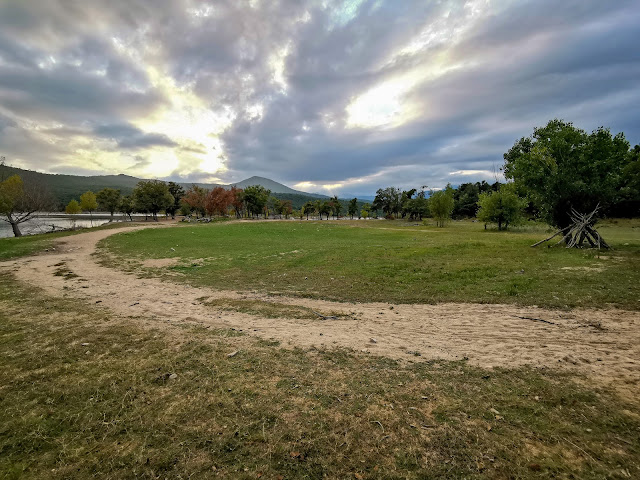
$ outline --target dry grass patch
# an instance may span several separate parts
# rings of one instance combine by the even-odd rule
[[[133,318],[114,318],[77,301],[48,297],[18,284],[9,276],[0,277],[0,403],[0,477],[7,478],[274,478],[403,478],[631,478],[640,476],[640,427],[637,404],[626,403],[609,392],[574,383],[570,376],[545,370],[519,369],[482,370],[460,362],[399,363],[342,349],[320,350],[283,349],[271,342],[231,332],[183,324],[163,324],[161,329],[142,329]]]

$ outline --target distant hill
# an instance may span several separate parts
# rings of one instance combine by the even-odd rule
[[[59,174],[48,174],[7,166],[0,166],[0,179],[16,174],[21,176],[24,180],[39,184],[48,189],[55,198],[60,210],[72,199],[79,199],[80,195],[89,190],[95,193],[107,187],[121,190],[122,195],[127,195],[131,193],[138,182],[142,179],[126,175],[82,176]],[[295,208],[300,208],[306,201],[330,197],[317,194],[312,194],[292,189],[282,184],[263,177],[254,176],[245,180],[229,185],[195,183],[196,185],[209,189],[219,186],[229,188],[233,185],[239,188],[245,188],[252,185],[261,185],[272,192],[274,196],[283,200],[291,200]],[[187,190],[194,183],[182,183],[178,182]]]
[[[292,194],[303,195],[318,198],[330,198],[325,195],[311,193],[295,190],[282,184],[266,178],[257,176],[253,176],[249,178],[237,183],[231,185],[244,189],[248,186],[256,185],[260,185],[269,190],[274,194]]]

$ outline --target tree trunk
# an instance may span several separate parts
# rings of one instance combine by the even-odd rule
[[[19,228],[18,223],[14,222],[11,222],[11,226],[15,237],[21,237],[22,235],[22,234]]]

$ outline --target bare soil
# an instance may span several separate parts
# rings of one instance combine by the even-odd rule
[[[117,316],[146,324],[185,322],[237,329],[252,335],[280,341],[286,346],[321,349],[337,346],[408,361],[423,361],[435,359],[463,360],[485,368],[529,365],[536,368],[561,368],[581,373],[615,389],[629,399],[637,398],[640,384],[640,313],[615,309],[550,310],[531,306],[443,303],[434,305],[371,303],[341,303],[299,298],[270,296],[256,292],[239,292],[197,288],[160,279],[140,278],[136,275],[100,265],[94,255],[97,242],[120,231],[111,229],[62,238],[55,250],[35,256],[0,263],[0,272],[12,272],[18,280],[56,297],[67,296],[85,301],[89,308],[106,309]],[[222,310],[205,304],[206,299],[254,300],[309,308],[328,316],[330,312],[339,312],[337,318],[322,319],[266,318],[245,313]],[[55,275],[62,267],[74,275]],[[158,265],[171,265],[166,259]],[[142,226],[138,228],[168,228]]]

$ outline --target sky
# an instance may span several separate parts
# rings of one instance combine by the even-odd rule
[[[304,191],[340,195],[372,195],[381,187],[420,188],[499,179],[504,153],[519,139],[556,117],[589,131],[604,126],[623,133],[632,144],[640,143],[640,3],[636,0],[437,1],[417,0],[227,0],[211,1],[181,0],[0,0],[0,152],[7,164],[43,172],[85,175],[118,174],[192,182],[233,183],[258,174]]]

